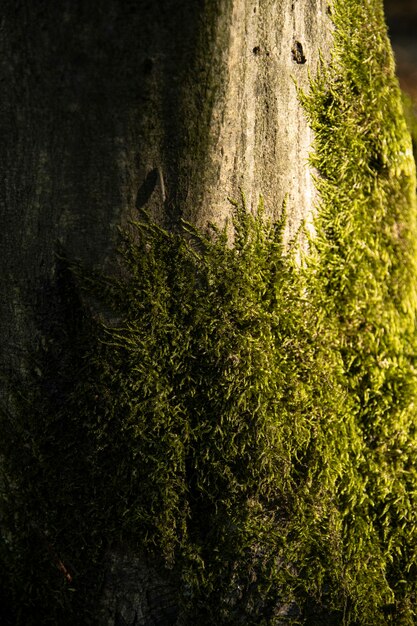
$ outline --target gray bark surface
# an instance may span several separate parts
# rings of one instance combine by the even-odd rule
[[[57,249],[64,250],[68,258],[79,258],[85,266],[111,270],[118,227],[143,208],[171,228],[182,217],[204,227],[209,220],[221,225],[230,213],[228,197],[238,197],[240,187],[245,191],[249,205],[255,206],[260,192],[271,215],[278,215],[287,196],[288,238],[294,235],[303,219],[309,219],[314,205],[314,190],[307,160],[312,137],[297,98],[294,82],[307,88],[309,71],[315,72],[320,50],[327,55],[331,32],[326,0],[102,0],[96,3],[89,0],[3,0],[0,30],[0,78],[3,92],[0,102],[1,165],[0,208],[0,334],[2,372],[25,372],[27,351],[48,339],[48,326],[59,326],[59,308],[54,299]],[[176,623],[175,594],[168,575],[127,550],[109,553],[107,582],[103,595],[102,624],[159,625]]]

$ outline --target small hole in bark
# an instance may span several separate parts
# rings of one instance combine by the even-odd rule
[[[292,55],[292,59],[298,64],[303,64],[306,62],[306,58],[304,54],[302,45],[299,41],[295,41],[291,51]]]
[[[149,75],[152,71],[153,67],[153,61],[149,58],[148,58],[144,60],[143,65],[143,71],[145,75]]]
[[[158,172],[156,168],[150,171],[147,175],[141,186],[139,187],[136,198],[136,208],[139,210],[146,205],[150,198],[156,186],[158,179]]]
[[[257,56],[261,53],[261,50],[260,46],[255,46],[253,49],[253,53],[256,57]]]

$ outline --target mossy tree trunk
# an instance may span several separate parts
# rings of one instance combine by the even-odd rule
[[[2,98],[1,103],[0,271],[2,290],[0,301],[1,365],[3,372],[24,375],[30,366],[26,355],[35,345],[47,343],[61,323],[62,309],[56,301],[56,254],[59,249],[69,258],[79,258],[85,266],[112,271],[117,228],[143,208],[170,228],[182,217],[202,227],[211,221],[222,225],[231,210],[227,197],[237,197],[241,188],[252,206],[262,192],[268,212],[278,216],[287,197],[288,238],[313,209],[314,191],[307,160],[312,135],[297,99],[295,84],[308,86],[308,72],[316,69],[320,50],[326,55],[332,37],[326,0],[150,0],[54,1],[4,0],[0,33]],[[109,553],[102,624],[170,624],[175,622],[175,581],[126,547]]]

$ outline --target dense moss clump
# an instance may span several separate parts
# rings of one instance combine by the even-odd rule
[[[316,137],[312,163],[317,169],[317,188],[321,198],[313,246],[317,257],[315,276],[324,290],[323,306],[337,321],[347,388],[354,405],[355,419],[364,448],[357,475],[363,481],[362,494],[353,501],[345,499],[344,532],[345,577],[358,599],[354,614],[359,623],[416,624],[415,606],[416,554],[416,376],[415,363],[416,264],[417,256],[415,178],[411,142],[403,119],[401,97],[394,75],[393,64],[384,26],[381,2],[335,2],[333,15],[336,26],[334,60],[329,71],[323,68],[309,95],[302,98]]]
[[[327,581],[339,540],[337,510],[332,500],[349,462],[351,420],[345,421],[345,408],[349,403],[341,378],[342,363],[331,333],[307,292],[305,278],[295,266],[292,253],[282,250],[282,225],[264,222],[262,211],[252,217],[243,206],[236,206],[234,248],[228,246],[225,231],[206,238],[186,225],[180,234],[172,234],[147,221],[137,222],[123,247],[121,279],[82,278],[90,300],[95,293],[119,319],[111,325],[90,321],[83,332],[90,341],[74,381],[64,389],[35,389],[29,401],[20,399],[23,421],[9,430],[9,511],[19,515],[12,523],[13,579],[28,579],[43,571],[36,588],[51,596],[51,589],[67,584],[77,602],[82,594],[78,580],[69,581],[62,568],[80,572],[85,585],[100,558],[100,544],[128,540],[163,556],[168,567],[177,568],[182,581],[179,600],[187,623],[234,623],[246,618],[255,623],[269,623],[279,600],[289,602],[303,593],[320,593],[323,580]],[[68,380],[81,340],[62,377]],[[40,550],[32,567],[34,537]],[[38,610],[45,611],[44,596],[40,595]],[[42,380],[53,378],[54,363]],[[64,588],[61,600],[73,603]]]
[[[267,221],[261,204],[253,214],[243,200],[234,206],[234,244],[230,247],[225,231],[198,232],[187,223],[170,233],[143,216],[124,235],[118,269],[113,277],[88,276],[62,262],[59,286],[67,324],[50,333],[51,341],[38,352],[36,365],[23,390],[18,387],[1,419],[3,465],[1,571],[5,607],[10,606],[9,624],[94,623],[105,551],[121,542],[156,556],[178,579],[179,624],[316,624],[326,615],[330,624],[416,624],[417,589],[416,355],[417,223],[414,162],[379,0],[334,2],[335,45],[331,67],[322,67],[308,94],[299,94],[316,136],[312,159],[320,202],[308,254],[299,265],[297,243],[282,247],[285,214],[279,224]]]

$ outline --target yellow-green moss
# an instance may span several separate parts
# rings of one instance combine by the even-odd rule
[[[409,626],[416,623],[416,410],[417,396],[415,323],[417,278],[415,171],[380,0],[335,0],[332,12],[335,25],[335,45],[331,67],[322,67],[308,94],[299,94],[316,136],[312,160],[320,202],[310,251],[300,267],[282,243],[283,220],[275,225],[266,220],[261,206],[252,214],[243,200],[235,205],[233,249],[228,246],[225,231],[203,235],[184,222],[181,232],[169,233],[143,216],[124,237],[118,278],[81,276],[62,267],[62,299],[67,325],[54,331],[50,344],[38,354],[32,384],[16,392],[12,416],[5,411],[1,422],[4,461],[2,576],[16,624],[93,622],[103,551],[119,540],[155,553],[176,573],[183,625],[317,623],[326,615],[338,624]],[[293,607],[286,618],[277,616],[277,606]],[[93,311],[107,309],[107,324]],[[71,572],[72,582],[64,575],[60,563]]]
[[[323,69],[308,95],[301,97],[316,137],[311,163],[317,168],[317,187],[321,200],[310,268],[323,291],[322,305],[337,322],[347,387],[354,404],[355,421],[363,448],[356,468],[357,496],[353,501],[346,498],[343,522],[344,575],[351,594],[357,598],[353,614],[360,624],[415,624],[416,522],[414,515],[416,491],[416,352],[415,321],[416,307],[417,219],[415,189],[415,168],[410,137],[404,119],[400,92],[394,74],[393,62],[382,14],[382,3],[376,1],[360,2],[348,1],[334,4],[335,39],[334,60],[330,69]]]

